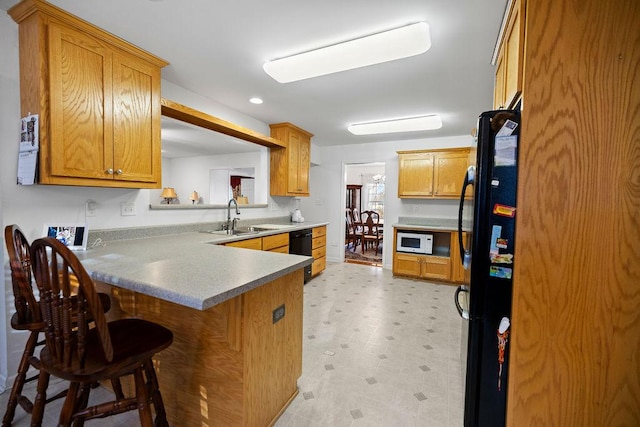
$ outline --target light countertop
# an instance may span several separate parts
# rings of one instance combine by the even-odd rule
[[[443,218],[421,217],[399,217],[398,223],[391,224],[394,228],[410,230],[439,231],[449,231],[451,232],[458,231],[458,218]],[[470,227],[467,221],[463,221],[463,231],[469,231]]]
[[[104,245],[76,253],[91,277],[95,280],[197,309],[204,310],[312,263],[312,257],[285,254],[221,246],[223,243],[321,226],[328,223],[292,223],[287,227],[250,234],[231,236],[193,232],[129,240],[109,241]]]

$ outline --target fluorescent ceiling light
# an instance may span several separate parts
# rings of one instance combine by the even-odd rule
[[[439,115],[432,115],[392,120],[355,124],[348,126],[348,130],[355,135],[363,135],[405,132],[432,130],[438,129],[442,127],[442,121]]]
[[[250,103],[258,105],[263,103],[263,100],[261,98],[255,97],[251,97],[249,101]]]
[[[267,62],[263,66],[264,71],[278,82],[285,83],[367,66],[417,55],[425,52],[431,47],[431,42],[428,24],[420,22],[414,24],[334,45],[288,57]]]

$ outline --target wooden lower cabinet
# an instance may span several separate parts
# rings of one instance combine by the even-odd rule
[[[252,238],[254,239],[249,239],[226,243],[225,246],[235,247],[249,249],[258,250],[262,250],[262,238]]]
[[[312,255],[314,259],[312,266],[312,278],[326,269],[326,226],[320,226],[312,229]]]
[[[262,238],[262,250],[283,253],[289,253],[289,234],[287,233],[275,234],[277,235],[266,236]]]
[[[297,382],[302,373],[303,295],[303,270],[299,269],[206,310],[199,310],[139,293],[98,282],[99,290],[109,293],[112,301],[108,320],[133,317],[158,323],[170,329],[174,335],[173,345],[153,356],[169,425],[175,426],[192,426],[259,427],[273,425],[298,393]],[[273,323],[273,311],[284,305],[284,317]],[[126,377],[123,381],[124,392],[130,391],[131,384]]]
[[[468,282],[465,278],[467,272],[464,268],[462,264],[459,245],[458,232],[451,232],[451,249],[450,253],[451,263],[451,281],[458,283]],[[462,232],[465,248],[469,248],[468,233]]]
[[[449,257],[443,257],[411,254],[395,252],[393,262],[393,274],[398,275],[426,279],[430,279],[446,281],[451,281],[451,261]]]
[[[397,230],[394,229],[393,275],[457,283],[468,283],[468,271],[464,269],[461,262],[458,235],[458,231],[445,231],[439,230],[427,231],[433,234],[434,240],[433,255],[427,255],[398,252],[395,250],[397,239]],[[469,247],[468,239],[469,233],[463,231],[463,239],[465,243],[465,247]],[[425,230],[408,230],[403,228],[403,231],[410,231],[425,232]]]

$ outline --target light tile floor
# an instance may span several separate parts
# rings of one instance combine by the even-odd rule
[[[305,286],[304,298],[303,374],[298,382],[300,393],[276,423],[276,427],[331,427],[354,426],[435,427],[462,426],[463,391],[460,355],[461,322],[453,303],[454,286],[392,277],[391,271],[376,267],[343,263],[328,263],[326,271]],[[90,421],[87,426],[139,426],[136,412],[106,419]],[[60,402],[46,406],[45,425],[54,425]],[[29,419],[18,407],[14,426],[27,426]],[[0,407],[4,413],[9,390],[0,395]],[[101,387],[91,393],[99,399],[101,393],[110,393]],[[63,383],[52,386],[61,389]]]

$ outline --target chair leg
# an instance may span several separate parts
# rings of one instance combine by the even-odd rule
[[[151,358],[145,362],[145,370],[150,390],[150,397],[156,413],[155,421],[154,425],[157,427],[168,427],[168,422],[166,418],[166,413],[160,390],[159,385],[153,364],[153,360]]]
[[[112,378],[111,381],[112,387],[117,400],[121,400],[124,399],[124,394],[122,390],[121,382],[119,378]]]
[[[143,367],[139,366],[134,372],[137,404],[140,420],[141,427],[153,427],[153,421],[150,404],[150,398],[148,394],[147,389],[143,375]]]
[[[7,407],[2,423],[2,427],[10,426],[15,415],[15,410],[17,406],[19,397],[21,396],[23,387],[26,381],[26,374],[30,366],[29,359],[32,357],[38,342],[39,332],[32,330],[28,339],[21,359],[19,365],[16,377],[8,400]]]
[[[81,391],[79,382],[71,382],[64,402],[60,413],[58,426],[71,426],[71,421],[74,413],[77,406],[78,399],[83,398],[78,394],[84,392],[84,387]]]
[[[49,382],[50,376],[48,373],[41,369],[39,374],[37,386],[37,392],[34,401],[33,409],[31,415],[31,427],[40,427],[42,423],[43,416],[46,399],[46,392]]]

